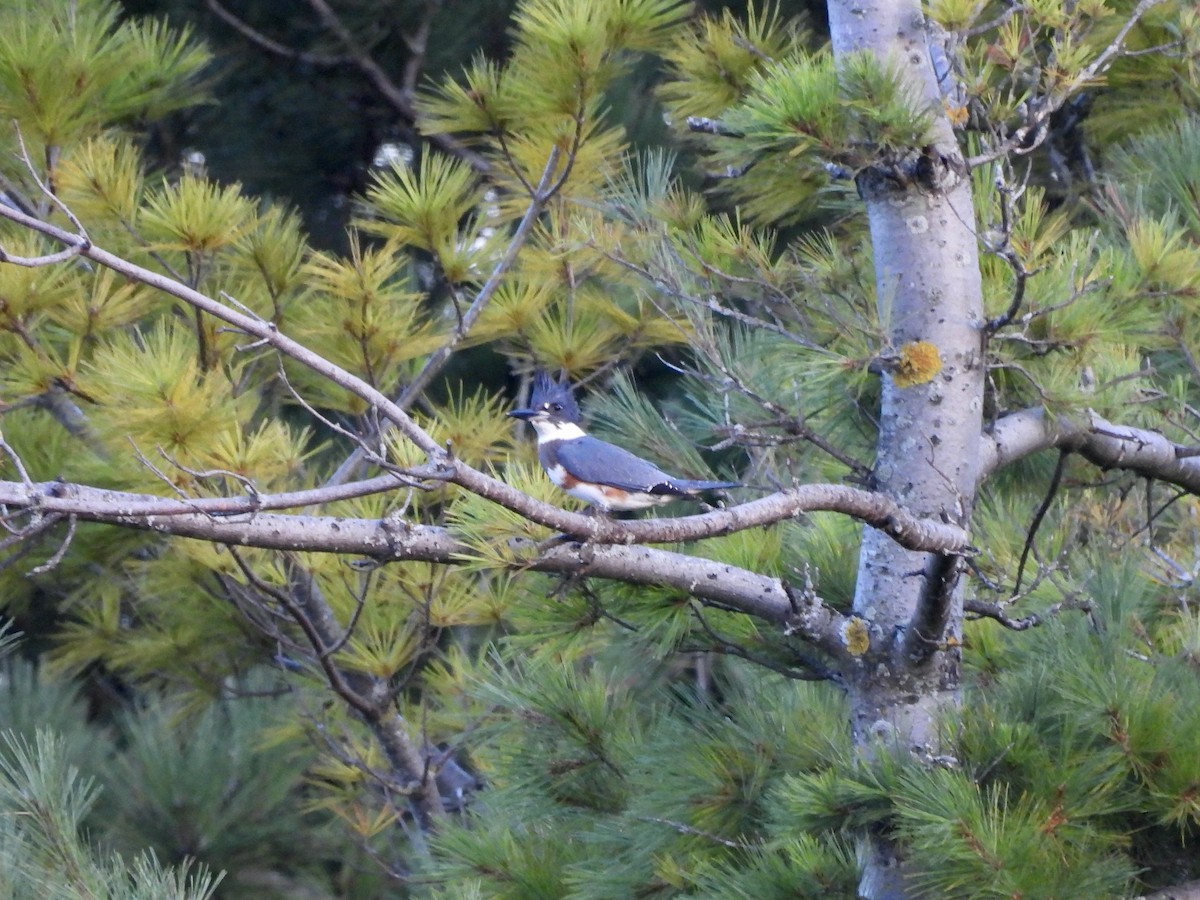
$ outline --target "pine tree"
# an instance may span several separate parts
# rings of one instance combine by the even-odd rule
[[[310,862],[333,815],[399,891],[441,896],[982,897],[1124,896],[1198,875],[1187,849],[1200,821],[1200,624],[1195,608],[1195,300],[1200,267],[1197,13],[1180,3],[830,3],[830,42],[777,6],[699,15],[674,0],[525,0],[514,10],[508,48],[418,88],[407,68],[395,109],[422,130],[381,146],[341,253],[311,247],[296,212],[203,171],[203,144],[154,170],[145,126],[200,103],[209,53],[185,31],[119,15],[108,0],[19,0],[0,11],[0,111],[15,127],[0,137],[0,389],[9,615],[58,618],[42,666],[59,675],[103,674],[137,699],[107,771],[126,781],[186,789],[201,808],[230,816],[220,853],[201,860],[235,874],[279,833],[239,809],[256,794],[272,797]],[[524,435],[504,415],[539,368],[580,380],[588,428],[682,475],[745,482],[717,509],[650,519],[589,516],[547,482]],[[310,0],[318,26],[383,97],[395,86],[361,26],[321,0]],[[176,851],[132,804],[100,805],[103,839],[124,853]],[[670,130],[656,146],[632,147],[619,104],[649,78]],[[5,783],[18,789],[63,756],[66,736],[11,743]],[[278,763],[264,768],[238,753],[276,715]],[[294,865],[282,846],[270,869],[325,885],[336,864]],[[190,712],[190,738],[222,753],[155,753]],[[260,49],[269,35],[225,10],[234,30]],[[275,697],[238,718],[249,685]],[[42,857],[68,865],[81,850],[62,842]],[[205,792],[243,776],[251,792]],[[291,753],[303,733],[318,755]]]

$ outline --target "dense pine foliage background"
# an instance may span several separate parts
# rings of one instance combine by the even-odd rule
[[[0,606],[6,626],[0,674],[0,897],[855,897],[876,846],[900,848],[907,897],[1128,897],[1200,878],[1200,632],[1197,414],[1200,342],[1200,25],[1190,3],[937,0],[924,6],[932,44],[941,102],[916,97],[894,59],[833,55],[822,4],[682,4],[664,0],[314,0],[285,4],[264,0],[9,0],[0,7],[0,204],[0,334]],[[885,279],[864,202],[921,185],[950,134],[973,193],[984,317],[967,365],[984,371],[977,494],[917,520],[954,545],[903,546],[951,564],[952,615],[929,643],[956,678],[937,714],[937,746],[905,747],[852,730],[849,696],[880,638],[857,584],[864,529],[893,527],[837,494],[754,527],[589,542],[534,501],[579,509],[544,478],[528,435],[508,418],[539,366],[577,379],[588,428],[686,476],[739,479],[730,506],[817,484],[875,490],[888,389],[936,392],[949,348],[892,339],[904,329],[903,287]],[[261,332],[201,312],[195,296],[249,318]],[[759,607],[717,591],[777,591]],[[936,245],[942,223],[909,221]],[[904,447],[916,471],[933,448]]]

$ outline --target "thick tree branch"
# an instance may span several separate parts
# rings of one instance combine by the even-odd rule
[[[925,583],[912,618],[906,630],[901,650],[911,664],[919,666],[924,664],[944,645],[946,632],[954,617],[954,605],[962,561],[960,557],[938,554],[930,557],[925,566],[924,577]]]
[[[771,525],[813,511],[831,511],[849,515],[891,536],[901,547],[955,554],[971,553],[966,532],[958,526],[912,516],[890,498],[861,489],[829,484],[804,485],[737,506],[686,517],[624,521],[572,512],[531,498],[508,485],[477,473],[481,477],[479,495],[519,512],[523,506],[538,513],[529,519],[590,543],[628,545],[693,541]],[[178,499],[57,482],[38,484],[0,481],[0,505],[62,515],[79,515],[81,519],[148,528],[167,534],[223,540],[215,534],[197,533],[193,520],[229,526],[236,515],[239,528],[252,530],[257,537],[236,543],[281,549],[308,549],[318,552],[369,552],[305,537],[304,527],[296,529],[296,543],[283,544],[269,535],[274,528],[291,534],[285,520],[312,521],[312,516],[263,516],[261,511],[300,507],[377,492],[406,483],[401,476],[386,475],[336,488],[324,488],[280,494],[254,494],[235,497]],[[450,480],[439,466],[413,470],[411,476]]]
[[[1049,449],[1073,450],[1100,468],[1126,470],[1183,488],[1190,493],[1200,495],[1200,458],[1189,454],[1188,450],[1155,431],[1111,423],[1095,413],[1088,413],[1086,420],[1076,421],[1063,416],[1048,416],[1043,408],[1033,408],[1006,416],[996,421],[985,435],[981,447],[980,478],[984,479],[1004,468],[1034,453]]]
[[[399,520],[280,514],[247,510],[244,515],[214,515],[196,508],[229,508],[227,498],[180,501],[59,483],[28,486],[20,482],[0,482],[0,506],[34,511],[48,518],[74,515],[79,519],[238,546],[250,546],[263,549],[337,553],[366,556],[382,561],[421,561],[448,564],[458,563],[474,551],[447,529]],[[565,574],[578,574],[632,583],[673,587],[695,597],[727,606],[785,628],[835,657],[843,652],[843,617],[810,591],[800,591],[779,579],[715,561],[642,546],[555,542],[549,548],[526,540],[509,541],[514,568]]]

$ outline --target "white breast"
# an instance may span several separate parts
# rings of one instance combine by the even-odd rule
[[[571,440],[586,436],[585,432],[575,423],[556,420],[534,418],[530,421],[536,431],[539,444],[549,441],[564,440]]]

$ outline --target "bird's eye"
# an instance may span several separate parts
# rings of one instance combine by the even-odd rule
[[[551,406],[554,412],[561,412],[563,409],[563,405],[559,403],[555,403]]]

